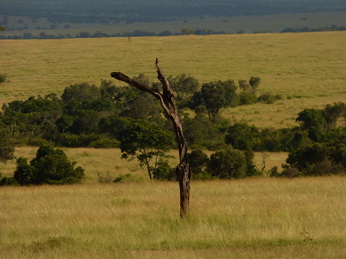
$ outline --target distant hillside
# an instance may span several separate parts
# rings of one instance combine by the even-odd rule
[[[101,0],[97,1],[91,0],[16,0],[2,0],[0,4],[0,15],[15,16],[21,16],[33,18],[48,18],[56,23],[71,22],[87,22],[92,23],[101,21],[105,23],[120,23],[168,21],[177,19],[201,16],[223,16],[227,17],[245,15],[261,15],[276,14],[299,13],[341,11],[346,9],[346,1],[342,0],[327,1],[319,0],[263,0],[259,1],[251,0],[235,0],[231,1],[221,0],[194,0],[188,1],[178,0],[174,1],[168,0]]]

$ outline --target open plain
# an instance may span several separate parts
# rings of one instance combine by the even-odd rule
[[[120,159],[120,152],[116,149],[101,150],[91,149],[66,149],[66,154],[87,170],[84,184],[65,186],[0,187],[0,258],[346,258],[346,252],[346,178],[338,176],[289,179],[257,178],[237,180],[193,181],[191,193],[191,212],[189,217],[183,220],[179,219],[179,199],[177,183],[146,180],[145,172],[134,162],[130,163]],[[8,81],[0,85],[0,103],[5,104],[14,100],[52,93],[61,94],[64,88],[72,84],[84,82],[99,84],[101,79],[111,80],[109,73],[116,70],[134,76],[143,73],[156,80],[154,61],[159,57],[161,66],[168,75],[177,75],[183,73],[194,76],[201,83],[217,80],[238,80],[258,76],[263,80],[258,91],[280,94],[285,98],[272,104],[256,104],[225,109],[222,116],[234,121],[246,121],[257,126],[281,128],[296,125],[295,119],[298,112],[305,108],[322,108],[328,103],[346,101],[346,32],[321,32],[317,33],[152,37],[132,38],[131,42],[126,38],[74,39],[52,40],[0,40],[0,73],[6,74]],[[130,182],[104,184],[98,183],[99,176],[115,176],[132,174]],[[31,159],[35,154],[37,147],[18,147],[15,153]],[[280,165],[288,154],[270,154],[267,166]],[[15,167],[14,163],[0,164],[4,176],[11,175]],[[260,154],[256,154],[257,164],[261,162]]]
[[[232,79],[236,81],[243,79],[247,80],[252,76],[261,77],[260,92],[269,92],[283,95],[284,99],[272,105],[257,104],[224,110],[223,115],[227,118],[238,121],[243,120],[258,126],[266,126],[278,128],[295,125],[296,114],[305,108],[321,108],[330,103],[344,101],[346,97],[346,50],[344,46],[346,39],[346,32],[320,32],[316,33],[260,34],[162,37],[144,37],[132,38],[131,42],[126,38],[69,39],[53,40],[0,40],[1,49],[0,72],[8,76],[8,81],[0,85],[0,104],[33,96],[54,93],[61,94],[64,88],[72,84],[84,82],[99,84],[101,79],[111,80],[110,73],[114,71],[120,71],[131,76],[135,76],[142,73],[150,77],[152,81],[156,81],[155,58],[159,58],[161,66],[167,75],[177,75],[184,73],[193,76],[202,83],[218,80]]]

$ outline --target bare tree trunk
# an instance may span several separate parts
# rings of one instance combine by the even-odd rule
[[[174,125],[175,132],[178,145],[180,162],[176,168],[176,174],[179,182],[180,190],[180,216],[184,217],[188,215],[189,202],[190,198],[190,186],[191,174],[190,165],[188,161],[187,154],[187,143],[184,137],[183,130],[183,124],[178,114],[177,109],[175,103],[175,94],[173,90],[158,64],[158,59],[156,59],[155,65],[156,65],[158,77],[161,83],[163,88],[163,92],[161,93],[157,90],[155,90],[148,86],[139,83],[131,79],[123,73],[119,72],[112,72],[111,77],[127,83],[132,86],[142,91],[147,92],[151,94],[156,98],[160,100],[161,106]]]

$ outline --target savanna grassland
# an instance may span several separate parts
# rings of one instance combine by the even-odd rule
[[[257,178],[222,181],[193,181],[191,193],[191,214],[187,219],[179,220],[179,195],[177,183],[150,181],[135,161],[129,163],[120,159],[120,151],[116,149],[101,150],[81,148],[77,149],[65,149],[67,156],[85,169],[86,177],[84,184],[67,186],[0,187],[0,258],[346,258],[346,204],[345,177],[320,177],[291,179]],[[245,120],[258,126],[284,127],[295,125],[296,114],[304,108],[323,108],[326,104],[346,100],[346,32],[325,32],[323,33],[202,36],[154,37],[132,38],[131,42],[126,38],[43,40],[0,40],[0,72],[7,75],[9,81],[0,85],[0,103],[51,93],[61,94],[64,88],[75,83],[87,82],[98,84],[101,79],[110,79],[109,73],[117,70],[134,77],[143,72],[154,81],[156,76],[154,63],[156,56],[167,75],[190,74],[202,83],[221,79],[248,79],[252,76],[261,77],[262,81],[259,91],[282,94],[285,98],[271,105],[257,104],[223,110],[223,116],[235,121]],[[103,184],[97,182],[100,175],[115,177],[130,173],[133,177],[130,182]],[[30,158],[35,157],[36,147],[17,147],[15,155]],[[271,154],[267,161],[267,168],[283,163],[286,153]],[[15,166],[13,162],[1,166],[1,171],[7,177],[13,173]],[[261,167],[261,154],[256,154],[257,165]]]
[[[191,216],[181,221],[178,215],[178,187],[176,183],[158,182],[149,182],[118,184],[88,184],[71,186],[5,187],[0,190],[1,211],[0,216],[0,258],[7,258],[344,258],[346,254],[345,181],[345,177],[323,177],[317,178],[283,179],[248,179],[233,181],[192,182]]]
[[[291,98],[279,101],[272,105],[258,104],[227,109],[222,113],[226,117],[237,121],[245,120],[258,126],[284,127],[295,125],[295,119],[298,112],[305,108],[323,108],[326,104],[346,100],[346,50],[343,45],[346,40],[346,32],[325,32],[319,33],[284,34],[261,34],[163,37],[147,37],[133,38],[131,42],[126,38],[71,39],[55,40],[0,40],[1,49],[0,71],[8,76],[8,82],[1,84],[0,94],[0,103],[27,98],[33,95],[44,95],[52,92],[60,94],[69,85],[82,82],[99,83],[101,79],[110,79],[109,73],[116,70],[132,76],[144,73],[154,81],[156,77],[154,63],[156,57],[160,59],[162,67],[167,75],[177,75],[183,73],[194,76],[202,83],[217,80],[235,79],[233,80],[248,79],[252,76],[261,77],[260,91],[278,94]]]

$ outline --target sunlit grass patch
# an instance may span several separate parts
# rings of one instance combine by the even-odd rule
[[[145,37],[134,38],[131,43],[124,38],[75,39],[53,40],[2,40],[0,53],[3,57],[0,62],[1,71],[7,74],[9,82],[1,83],[0,104],[17,99],[24,99],[34,95],[43,95],[53,92],[61,94],[64,88],[72,84],[84,82],[99,84],[101,79],[110,79],[109,73],[117,70],[134,77],[143,72],[153,81],[157,80],[154,65],[155,58],[159,58],[162,66],[167,75],[178,75],[182,73],[193,76],[203,83],[216,80],[232,80],[248,79],[252,76],[261,77],[260,93],[269,92],[293,99],[282,101],[281,113],[269,105],[264,109],[261,104],[254,105],[252,109],[263,111],[261,115],[268,114],[272,121],[255,116],[250,116],[228,108],[223,115],[227,117],[236,116],[236,120],[247,119],[259,126],[271,125],[278,127],[294,125],[293,117],[303,108],[345,100],[346,51],[344,45],[346,32],[322,32],[320,33],[224,35],[201,36]],[[263,125],[262,121],[269,121]]]
[[[183,220],[179,219],[179,200],[177,183],[155,182],[129,183],[104,185],[100,184],[64,186],[19,187],[6,187],[0,189],[1,213],[0,256],[6,259],[8,255],[34,257],[56,257],[83,254],[84,256],[111,257],[112,254],[131,257],[141,255],[145,258],[158,255],[177,255],[195,258],[207,258],[218,255],[222,258],[233,255],[255,255],[259,258],[267,258],[273,255],[286,258],[293,256],[303,257],[318,256],[340,258],[345,252],[346,235],[344,214],[346,210],[345,203],[344,177],[322,177],[316,178],[282,179],[248,179],[228,181],[193,182],[191,193],[191,207],[190,216]]]

